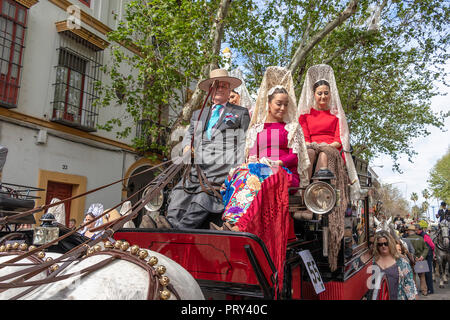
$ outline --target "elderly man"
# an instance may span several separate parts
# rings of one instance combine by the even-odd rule
[[[210,72],[210,78],[203,81],[199,84],[199,88],[211,93],[213,106],[205,107],[203,111],[197,110],[193,113],[188,131],[182,142],[184,154],[191,152],[194,156],[194,164],[198,165],[212,186],[219,187],[223,184],[230,170],[244,161],[245,134],[249,125],[250,119],[248,109],[228,103],[231,90],[239,86],[241,82],[239,78],[230,77],[225,69],[217,69]],[[221,199],[209,189],[207,193],[201,185],[198,178],[200,173],[193,166],[189,178],[181,180],[174,188],[171,193],[168,209],[167,220],[160,216],[158,221],[164,226],[178,229],[207,227],[207,222],[215,222],[221,224],[221,217],[224,207]],[[204,183],[203,187],[209,188]]]
[[[415,254],[416,261],[425,261],[429,250],[424,240],[420,235],[416,234],[416,227],[413,225],[409,225],[407,230],[408,238],[411,242],[413,246],[415,251],[414,256]],[[428,293],[427,286],[426,282],[425,273],[418,273],[420,281],[420,290],[425,297]],[[415,274],[414,275],[415,280],[417,288],[419,288],[419,284],[416,279]]]

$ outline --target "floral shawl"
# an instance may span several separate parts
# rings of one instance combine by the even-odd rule
[[[398,296],[398,300],[415,300],[418,293],[414,280],[413,275],[413,271],[408,261],[404,257],[400,257],[395,261],[398,267],[399,277]]]
[[[413,271],[407,259],[402,256],[395,260],[398,268],[399,279],[398,288],[397,300],[415,300],[418,293],[414,280]],[[376,265],[375,258],[373,259],[373,264]]]

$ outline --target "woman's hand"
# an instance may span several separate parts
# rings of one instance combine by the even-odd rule
[[[285,165],[284,164],[282,160],[276,160],[278,161],[274,161],[274,165],[281,166],[281,167]]]
[[[253,156],[249,156],[248,161],[248,163],[253,163],[258,162],[258,158],[256,156],[252,155]]]

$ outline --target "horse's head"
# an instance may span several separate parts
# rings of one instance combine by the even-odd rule
[[[376,232],[382,231],[386,231],[390,232],[391,230],[390,226],[391,226],[392,217],[388,218],[390,219],[383,219],[380,221],[376,218],[374,218],[374,220],[376,224]]]
[[[447,248],[449,247],[449,223],[447,220],[443,220],[439,225],[440,232],[440,236],[442,239],[444,247]]]

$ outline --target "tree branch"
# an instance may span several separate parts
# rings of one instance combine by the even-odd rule
[[[303,46],[299,46],[289,64],[288,68],[293,74],[297,68],[306,57],[309,52],[313,49],[315,45],[323,39],[327,35],[344,22],[355,13],[359,0],[351,0],[345,9],[333,20],[328,23],[323,29],[313,36],[307,44]]]
[[[231,1],[232,0],[221,0],[215,17],[214,22],[209,34],[209,38],[211,45],[211,52],[214,56],[218,56],[220,52],[221,44],[223,36],[224,26],[224,21],[228,13]],[[212,62],[204,66],[201,73],[202,79],[198,82],[195,90],[190,100],[184,105],[181,118],[180,120],[189,121],[196,106],[200,105],[201,102],[205,95],[205,92],[198,88],[198,84],[204,79],[208,77],[211,70],[217,68],[219,64],[216,57]]]

